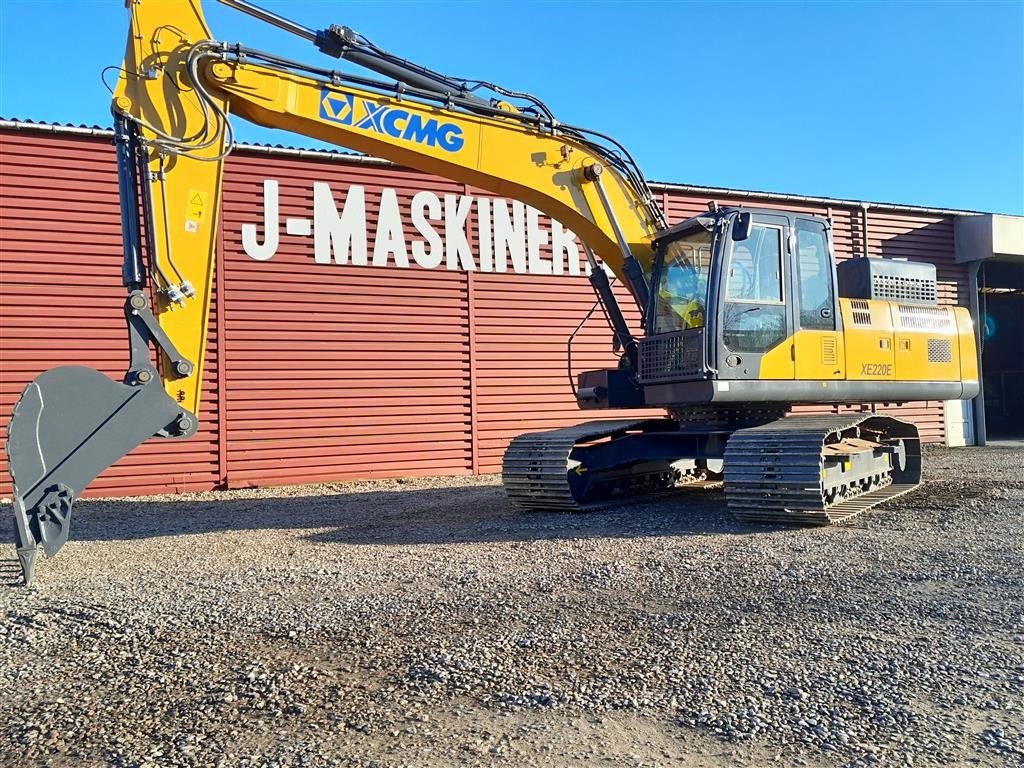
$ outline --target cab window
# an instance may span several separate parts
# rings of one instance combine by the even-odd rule
[[[723,342],[730,351],[764,353],[787,337],[787,311],[784,302],[782,259],[783,228],[762,224],[754,224],[749,238],[733,245],[728,264],[723,322]]]
[[[832,267],[829,257],[827,235],[824,225],[819,222],[800,219],[797,223],[797,266],[799,286],[800,326],[806,329],[835,330],[833,302]]]
[[[711,233],[700,228],[667,244],[663,254],[663,265],[655,300],[655,318],[654,333],[662,333],[704,327],[708,280],[711,258]]]
[[[761,302],[782,302],[782,230],[777,227],[754,224],[749,239],[734,244],[729,266],[726,299],[731,300]]]

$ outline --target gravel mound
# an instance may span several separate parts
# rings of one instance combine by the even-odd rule
[[[726,515],[722,493],[694,491],[622,509],[568,516],[518,512],[505,498],[496,477],[418,479],[207,493],[78,504],[71,541],[57,559],[39,563],[35,587],[20,589],[12,550],[0,564],[0,765],[233,766],[515,766],[935,765],[1024,766],[1024,449],[938,449],[926,451],[926,486],[844,526],[808,531],[737,524]]]

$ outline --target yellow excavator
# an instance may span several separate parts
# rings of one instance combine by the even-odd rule
[[[937,306],[934,266],[868,258],[835,261],[829,220],[798,213],[710,205],[707,213],[670,226],[627,149],[599,133],[559,122],[540,99],[493,84],[448,77],[393,55],[346,26],[312,30],[243,0],[221,2],[310,41],[322,53],[357,65],[362,74],[311,65],[212,38],[198,0],[128,0],[130,28],[113,104],[124,247],[123,278],[130,361],[121,383],[87,367],[67,366],[46,371],[29,384],[15,408],[8,437],[17,551],[26,584],[31,580],[38,550],[53,557],[69,536],[73,502],[99,473],[148,438],[185,439],[196,433],[225,158],[233,146],[231,116],[318,139],[520,200],[555,218],[579,236],[590,266],[589,277],[620,352],[616,365],[580,374],[574,388],[581,408],[664,408],[666,418],[592,421],[575,427],[522,435],[511,442],[503,462],[503,482],[512,500],[529,509],[585,510],[671,489],[690,479],[724,480],[728,508],[741,519],[822,525],[846,519],[919,484],[922,452],[914,425],[873,411],[827,416],[786,416],[796,404],[888,403],[973,397],[978,391],[978,364],[971,318],[965,309]],[[642,314],[643,334],[633,333],[610,286],[609,273],[623,283]]]

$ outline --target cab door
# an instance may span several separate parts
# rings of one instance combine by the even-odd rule
[[[794,308],[795,330],[793,341],[793,356],[795,363],[795,378],[799,380],[842,380],[845,375],[845,354],[839,309],[835,285],[835,266],[829,228],[821,220],[796,217],[794,224],[794,250],[791,261],[794,290]]]
[[[718,366],[720,379],[793,379],[795,368],[789,340],[793,326],[792,310],[786,303],[792,288],[787,252],[790,229],[789,217],[781,215],[758,214],[753,217],[749,238],[738,242],[730,240],[720,279],[721,300],[718,321]]]

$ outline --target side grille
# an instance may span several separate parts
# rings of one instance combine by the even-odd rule
[[[900,326],[904,329],[939,331],[948,331],[953,330],[953,322],[951,313],[944,309],[935,307],[927,307],[898,304],[898,315]]]
[[[948,339],[940,339],[930,338],[927,343],[927,357],[929,362],[942,363],[947,363],[952,362],[952,342]]]
[[[702,373],[702,350],[704,334],[703,330],[689,330],[668,334],[662,334],[640,340],[639,348],[640,369],[639,374],[640,382],[645,384],[667,382],[698,376]]]
[[[824,336],[821,340],[821,352],[822,364],[827,365],[835,365],[838,363],[837,344],[836,336]]]

